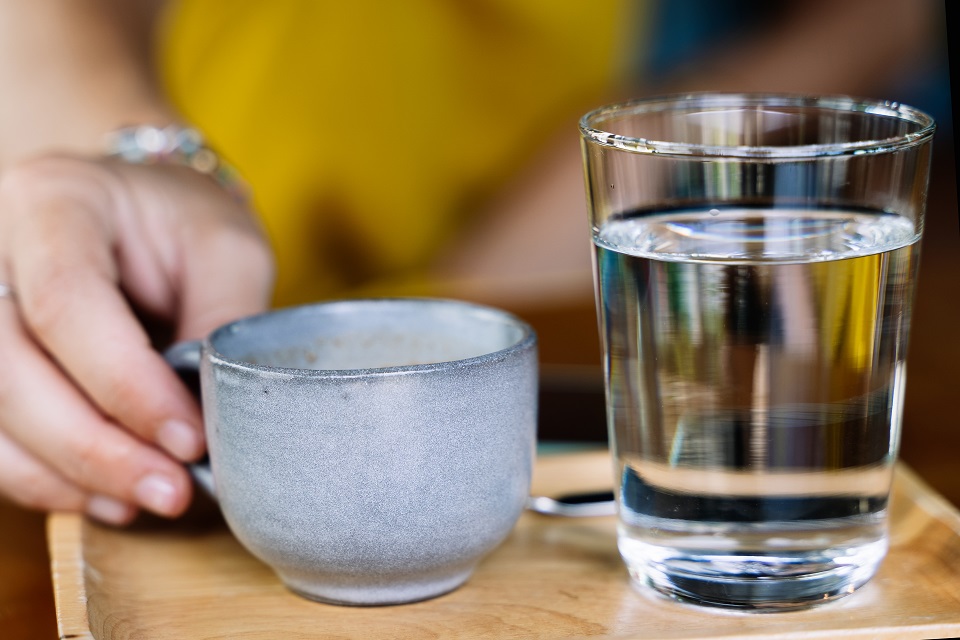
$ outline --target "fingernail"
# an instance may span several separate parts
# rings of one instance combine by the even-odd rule
[[[110,497],[101,495],[94,495],[87,501],[86,508],[87,514],[96,519],[109,524],[120,525],[127,523],[131,519],[134,514],[134,508],[125,503]]]
[[[144,507],[160,515],[174,515],[176,511],[177,493],[175,485],[168,477],[157,474],[152,474],[145,477],[138,482],[135,488],[134,494],[139,503]]]
[[[164,423],[157,431],[156,438],[159,445],[175,457],[183,461],[191,461],[197,458],[202,451],[203,444],[201,436],[196,429],[185,423],[177,420],[171,420]]]

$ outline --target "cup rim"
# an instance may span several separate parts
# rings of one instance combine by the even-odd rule
[[[931,139],[937,127],[933,118],[923,111],[899,102],[864,99],[841,95],[830,96],[778,93],[740,93],[694,92],[636,99],[599,107],[583,115],[579,122],[579,130],[584,141],[629,152],[667,156],[714,158],[765,158],[802,160],[832,156],[850,156],[893,152],[923,144]],[[800,107],[825,111],[860,113],[897,119],[917,125],[917,129],[903,135],[886,138],[836,143],[784,146],[709,145],[658,140],[620,135],[605,131],[597,125],[615,115],[627,115],[693,108],[713,109],[755,107]]]
[[[280,375],[294,377],[342,378],[384,376],[429,372],[476,366],[488,362],[498,361],[516,352],[529,349],[537,344],[537,336],[531,325],[510,312],[491,306],[461,300],[424,297],[371,297],[367,298],[347,298],[293,306],[272,310],[238,319],[220,326],[203,339],[201,349],[213,364],[270,375]],[[518,328],[521,332],[519,338],[504,348],[465,358],[410,365],[349,369],[322,369],[272,366],[254,363],[224,355],[215,347],[215,340],[226,333],[236,331],[241,326],[280,315],[312,312],[320,308],[392,305],[412,305],[428,304],[444,307],[459,308],[474,315],[496,318],[506,325]]]

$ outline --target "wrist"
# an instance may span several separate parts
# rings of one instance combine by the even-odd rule
[[[197,129],[176,124],[157,125],[151,124],[120,127],[108,133],[106,140],[106,155],[134,164],[170,164],[188,167],[213,179],[239,202],[246,203],[249,198],[249,188],[234,168],[215,151],[207,145],[202,135]]]
[[[52,104],[30,113],[25,113],[23,107],[15,105],[8,108],[0,107],[0,172],[22,160],[45,154],[67,154],[87,156],[101,156],[104,151],[104,137],[114,130],[132,124],[149,123],[159,126],[177,125],[183,122],[173,112],[149,101],[122,101],[111,108],[96,107],[79,103],[68,109],[59,109],[51,112]]]

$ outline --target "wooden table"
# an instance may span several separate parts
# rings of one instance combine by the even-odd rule
[[[174,523],[158,522],[128,530],[109,529],[74,515],[53,515],[48,524],[61,638],[150,639],[277,638],[777,638],[927,638],[960,636],[960,514],[901,466],[897,475],[892,507],[892,548],[878,575],[853,596],[806,611],[774,614],[732,613],[680,604],[632,585],[616,550],[615,517],[564,519],[525,513],[507,542],[485,559],[469,583],[455,592],[427,602],[392,607],[356,608],[313,603],[288,592],[271,571],[240,547],[218,516],[205,513]],[[607,451],[542,457],[536,468],[534,492],[550,494],[609,487],[612,475]]]

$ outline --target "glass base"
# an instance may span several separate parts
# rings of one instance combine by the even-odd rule
[[[794,553],[765,553],[761,555],[705,553],[700,554],[652,545],[629,539],[621,539],[620,549],[632,578],[636,581],[672,598],[696,604],[734,609],[772,612],[802,609],[838,599],[854,592],[874,575],[887,550],[887,540],[879,540],[858,547]]]

